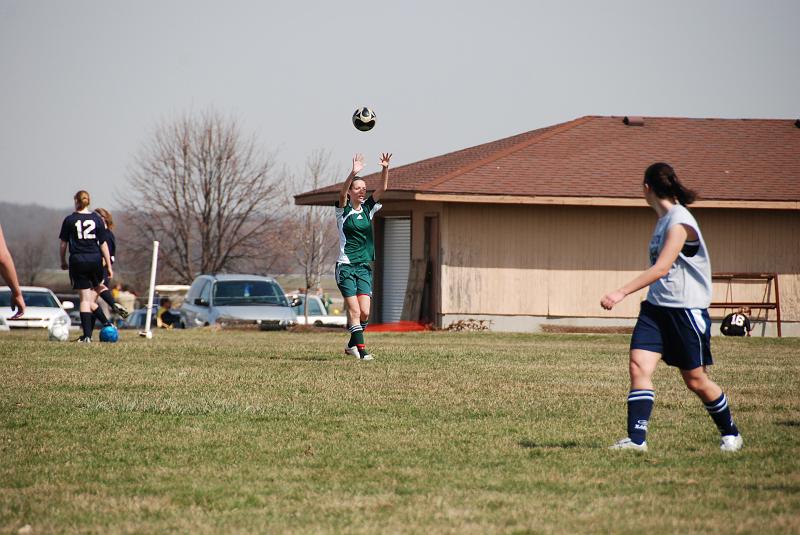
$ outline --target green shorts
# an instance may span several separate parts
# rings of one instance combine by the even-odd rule
[[[337,263],[335,271],[335,277],[337,285],[343,297],[350,297],[363,295],[372,296],[372,269],[370,265],[366,263],[347,264]]]

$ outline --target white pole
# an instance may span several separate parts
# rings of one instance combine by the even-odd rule
[[[158,253],[159,243],[158,241],[153,241],[153,253],[151,267],[150,281],[148,301],[146,313],[145,327],[145,331],[139,333],[140,336],[144,336],[148,339],[152,338],[151,324],[154,293]]]

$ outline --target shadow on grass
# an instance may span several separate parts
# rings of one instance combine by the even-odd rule
[[[337,357],[315,356],[298,356],[294,357],[276,356],[269,356],[266,360],[277,361],[297,362],[308,361],[316,361],[320,362],[337,360]]]
[[[784,426],[789,427],[800,427],[800,420],[786,420],[784,421],[780,421],[776,422],[776,425]]]
[[[537,443],[531,440],[523,439],[518,442],[519,446],[525,449],[570,449],[579,447],[578,443],[574,441],[547,442]]]
[[[800,493],[800,485],[784,484],[764,485],[760,485],[754,484],[752,485],[745,485],[744,488],[749,490],[762,491],[772,491],[782,493],[795,494]]]

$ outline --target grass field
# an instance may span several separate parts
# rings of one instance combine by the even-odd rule
[[[345,333],[160,332],[149,342],[124,331],[121,343],[84,346],[46,342],[44,332],[0,335],[0,531],[13,533],[26,524],[33,532],[350,533],[800,533],[800,339],[716,339],[714,377],[725,389],[746,442],[744,451],[728,456],[719,452],[717,432],[701,403],[684,388],[676,371],[662,365],[656,375],[657,394],[647,454],[608,451],[607,446],[624,435],[628,337],[613,335],[505,335],[477,333],[368,334],[376,362],[358,362],[339,355]]]

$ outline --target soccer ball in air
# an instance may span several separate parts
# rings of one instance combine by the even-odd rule
[[[100,342],[109,342],[113,343],[118,341],[119,336],[117,328],[112,325],[107,325],[101,329],[100,334]]]
[[[361,131],[369,131],[375,126],[376,120],[376,114],[370,109],[366,107],[361,107],[356,109],[353,115],[352,120],[355,128]]]
[[[56,323],[54,322],[49,326],[48,331],[48,336],[49,340],[54,341],[58,341],[63,342],[68,340],[69,336],[69,328],[68,324],[60,322]]]

